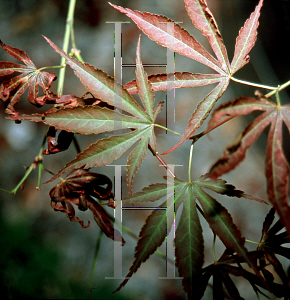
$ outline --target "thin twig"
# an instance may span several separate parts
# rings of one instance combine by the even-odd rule
[[[167,165],[164,161],[159,155],[157,151],[155,151],[148,143],[148,148],[152,153],[160,162],[166,169],[173,178],[177,177],[174,174]]]
[[[232,80],[239,83],[255,87],[271,90],[276,90],[277,88],[278,87],[274,87],[258,84],[242,80],[234,78],[235,77],[231,77]]]
[[[68,52],[69,44],[71,29],[71,24],[73,23],[74,15],[76,0],[70,0],[69,5],[66,23],[63,45],[62,50],[67,53]],[[60,69],[58,81],[58,85],[57,92],[59,96],[62,94],[64,84],[65,74],[66,68],[65,67],[61,69]],[[62,56],[60,64],[61,66],[65,65],[66,61]]]

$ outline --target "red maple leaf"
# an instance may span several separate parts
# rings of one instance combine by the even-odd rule
[[[12,62],[8,62],[4,61],[0,62],[0,76],[10,75],[15,72],[22,73],[21,75],[18,75],[9,80],[2,83],[0,87],[0,97],[4,102],[9,101],[6,108],[5,112],[15,117],[19,115],[14,109],[14,105],[18,102],[25,91],[29,88],[28,97],[28,101],[35,105],[40,106],[44,104],[49,98],[57,96],[49,91],[51,84],[56,78],[56,74],[42,71],[36,68],[36,67],[29,57],[24,51],[17,48],[5,45],[0,39],[0,46],[9,54],[13,57],[25,63],[25,65]],[[44,96],[38,96],[39,92],[39,86],[43,89]]]
[[[260,95],[257,99],[246,97],[241,97],[222,105],[214,111],[206,132],[210,131],[223,123],[236,116],[245,115],[257,110],[263,111],[263,113],[247,126],[234,143],[226,148],[223,155],[212,167],[209,173],[209,177],[214,179],[228,172],[236,167],[245,157],[247,149],[254,143],[266,127],[270,125],[266,151],[266,168],[267,190],[269,201],[273,204],[288,232],[290,232],[290,208],[288,204],[288,184],[289,166],[284,154],[282,147],[282,124],[285,123],[290,132],[290,104],[282,106],[278,103],[278,104],[267,98]]]

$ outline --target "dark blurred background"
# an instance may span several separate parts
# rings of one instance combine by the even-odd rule
[[[98,227],[92,220],[90,228],[83,229],[76,223],[69,222],[64,214],[54,212],[50,206],[49,191],[55,183],[41,185],[41,191],[36,190],[37,180],[37,169],[26,180],[24,190],[19,190],[16,195],[0,192],[0,278],[1,294],[8,298],[83,299],[87,296],[95,246],[99,231]],[[59,65],[60,58],[46,42],[41,35],[48,36],[57,46],[62,47],[68,4],[68,0],[0,0],[0,39],[6,44],[25,50],[37,67]],[[257,42],[250,54],[251,62],[236,74],[237,78],[273,86],[282,84],[290,79],[289,72],[290,64],[288,40],[290,36],[290,1],[276,0],[265,0],[260,19]],[[165,275],[165,261],[155,254],[142,266],[120,293],[110,294],[119,286],[120,280],[106,280],[105,277],[113,276],[113,242],[103,236],[93,286],[91,299],[140,299],[144,300],[171,299],[185,299],[180,280],[156,280]],[[127,17],[114,9],[104,0],[77,0],[74,25],[76,42],[84,60],[114,76],[114,26],[106,21],[130,21]],[[0,104],[0,185],[2,189],[12,190],[21,179],[25,171],[23,167],[30,165],[39,151],[46,129],[42,124],[25,122],[17,124],[5,119],[4,104]],[[266,139],[264,134],[249,151],[247,158],[237,169],[223,177],[238,188],[256,197],[267,200],[264,173],[264,153]],[[234,51],[234,42],[239,30],[257,4],[258,0],[207,0],[218,23],[231,59]],[[253,117],[233,120],[197,144],[194,154],[193,172],[196,177],[206,173],[212,164],[220,157],[225,146],[229,144]],[[181,0],[113,0],[114,4],[139,10],[165,15],[181,24],[210,51],[207,41],[192,25]],[[219,200],[228,208],[238,226],[249,240],[259,241],[263,220],[270,207],[240,199],[223,199]],[[211,87],[176,91],[176,130],[182,133],[197,103],[210,91]],[[164,170],[156,168],[157,162],[148,154],[145,162],[135,177],[134,192],[138,191],[150,183],[163,182]],[[135,23],[123,24],[123,64],[134,64],[137,40],[140,33]],[[143,63],[157,64],[166,63],[166,50],[141,34],[141,53]],[[44,166],[55,173],[77,154],[72,145],[68,151],[44,158]],[[185,166],[175,169],[181,179],[187,172],[189,146],[185,143],[183,147],[165,157],[166,162]],[[149,211],[126,211],[123,216],[123,221],[137,236]],[[67,67],[64,93],[82,96],[86,91],[71,70]],[[255,89],[232,82],[220,102],[221,103],[242,95],[253,96]],[[176,54],[176,71],[211,72],[206,67]],[[124,233],[126,244],[123,250],[123,273],[124,277],[132,262],[136,240]],[[158,136],[158,149],[161,153],[173,146],[180,139],[176,137]],[[206,264],[211,262],[211,248],[212,234],[203,222],[206,242]],[[24,96],[15,108],[21,112],[30,113],[40,111],[28,103]],[[135,78],[134,69],[123,68],[123,84]],[[256,299],[249,287],[240,282],[238,286],[243,290],[245,299]],[[95,140],[94,136],[78,137],[83,150]],[[102,167],[93,170],[113,178],[114,174],[113,168]],[[0,61],[16,61],[0,48]],[[146,68],[148,74],[165,72],[165,68]],[[281,92],[282,104],[289,103],[288,91]],[[78,213],[85,221],[92,218],[89,212]],[[164,100],[165,94],[158,91],[155,102]],[[207,289],[204,299],[212,299],[211,288]],[[285,152],[289,159],[289,144],[284,144]],[[50,178],[49,174],[43,173],[42,183]],[[126,164],[126,155],[116,163]],[[224,247],[218,243],[217,252],[222,253]],[[160,115],[160,123],[164,122],[164,114]],[[57,83],[51,88],[56,92]],[[157,134],[165,133],[156,129]],[[285,269],[290,265],[285,261]],[[126,187],[123,183],[124,191],[126,196]],[[160,249],[166,251],[164,244]]]

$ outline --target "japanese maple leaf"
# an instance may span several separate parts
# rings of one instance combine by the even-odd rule
[[[44,94],[47,94],[52,82],[56,79],[55,73],[50,73],[38,70],[30,58],[24,51],[17,48],[5,45],[0,39],[0,44],[3,49],[9,54],[13,57],[25,63],[25,65],[20,64],[11,62],[6,62],[4,61],[0,62],[0,76],[9,75],[15,72],[22,73],[22,74],[14,77],[10,80],[2,83],[0,89],[0,99],[4,101],[9,101],[5,112],[13,116],[17,116],[20,114],[15,111],[14,106],[20,99],[24,92],[29,88],[28,97],[28,101],[35,105],[43,105],[45,102],[45,97],[48,97],[48,95],[44,96],[38,96],[39,92],[39,85],[42,89]]]
[[[267,191],[269,200],[275,208],[287,230],[290,234],[290,208],[288,204],[288,184],[289,166],[282,149],[283,140],[282,139],[282,124],[284,122],[290,132],[290,104],[282,106],[265,97],[253,98],[241,97],[220,106],[215,110],[209,123],[207,130],[208,132],[230,119],[236,116],[245,115],[257,110],[264,112],[247,126],[234,143],[226,148],[223,155],[212,167],[209,173],[209,177],[214,179],[228,172],[233,169],[241,163],[245,157],[247,149],[252,145],[267,126],[271,126],[268,134],[268,138],[266,152],[266,167]]]
[[[162,183],[153,184],[145,188],[131,197],[123,200],[123,207],[147,203],[156,201],[168,195],[166,211],[164,208],[166,201],[150,214],[142,228],[139,235],[139,239],[135,251],[135,259],[125,279],[121,284],[116,291],[118,291],[127,283],[129,279],[139,268],[156,250],[162,243],[172,228],[173,223],[168,224],[167,213],[172,210],[176,212],[183,202],[181,215],[175,235],[175,239],[176,261],[180,276],[183,277],[183,287],[188,296],[188,299],[199,299],[203,296],[203,291],[198,298],[200,287],[200,278],[202,274],[202,267],[204,259],[204,244],[201,225],[197,211],[197,206],[196,199],[198,200],[205,218],[214,232],[218,235],[225,246],[235,252],[241,257],[258,273],[244,245],[245,241],[240,232],[234,223],[230,213],[216,200],[203,190],[208,189],[217,193],[233,197],[241,197],[261,201],[246,194],[220,179],[214,180],[208,180],[205,175],[194,181],[186,182],[175,178],[172,194],[168,193],[168,184]],[[174,195],[174,200],[168,201]],[[166,178],[169,181],[174,179]]]
[[[127,171],[127,181],[130,194],[132,191],[133,178],[146,156],[149,142],[152,149],[156,150],[156,138],[154,132],[154,123],[157,116],[161,111],[163,102],[159,102],[154,109],[154,104],[155,96],[142,65],[140,53],[140,38],[137,47],[136,70],[137,86],[138,92],[142,102],[144,110],[126,90],[111,77],[101,70],[97,69],[91,65],[79,61],[70,57],[47,38],[46,39],[54,50],[66,59],[67,63],[75,72],[87,89],[93,96],[110,105],[122,110],[122,113],[105,107],[87,105],[89,106],[66,107],[58,109],[53,109],[43,114],[37,114],[29,116],[25,115],[18,118],[18,120],[29,120],[35,122],[42,122],[50,126],[69,132],[84,134],[99,134],[105,132],[118,130],[131,129],[130,131],[121,135],[111,135],[110,137],[99,140],[91,145],[70,162],[55,175],[50,181],[55,179],[65,172],[80,168],[88,168],[110,164],[119,157],[137,142],[140,141],[128,156]],[[124,111],[129,114],[123,114]]]
[[[173,21],[164,16],[145,12],[134,11],[126,8],[109,3],[114,8],[125,14],[135,22],[140,30],[141,30],[151,39],[160,45],[180,54],[188,57],[207,66],[219,74],[195,74],[187,72],[175,72],[174,79],[169,88],[168,81],[168,74],[159,74],[151,75],[149,79],[155,91],[176,88],[201,86],[209,84],[218,83],[216,87],[198,104],[189,121],[189,123],[180,141],[174,147],[162,154],[167,154],[176,149],[194,134],[208,116],[217,101],[223,94],[226,89],[233,74],[249,62],[249,53],[256,41],[258,22],[261,8],[264,0],[260,0],[255,10],[240,31],[236,40],[234,56],[230,64],[226,48],[216,22],[207,4],[206,0],[184,0],[185,6],[188,14],[194,26],[207,38],[216,58],[211,55],[189,32]],[[136,82],[132,81],[124,85],[130,93],[136,93]]]

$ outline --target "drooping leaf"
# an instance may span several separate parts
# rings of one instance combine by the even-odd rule
[[[218,60],[221,64],[223,70],[227,73],[229,73],[230,66],[226,49],[222,38],[216,22],[213,15],[211,13],[205,0],[194,1],[190,0],[184,0],[187,12],[194,26],[201,31],[202,34],[207,37],[212,48]]]
[[[114,229],[114,225],[112,223],[108,214],[102,206],[92,198],[89,196],[87,196],[87,203],[88,207],[94,215],[94,219],[100,228],[105,234],[106,236],[115,241],[120,241],[122,244],[123,247],[125,245],[125,241],[118,230]]]
[[[200,289],[204,291],[209,280],[213,275],[215,299],[242,299],[237,288],[232,280],[228,275],[238,276],[243,276],[251,284],[258,297],[258,292],[265,296],[265,294],[260,291],[257,285],[267,289],[267,287],[260,277],[252,273],[247,271],[242,267],[242,263],[245,263],[244,259],[236,255],[234,255],[231,249],[227,248],[224,252],[219,259],[212,264],[205,267],[202,271],[201,283],[202,285],[198,291],[198,293]],[[263,255],[263,251],[252,251],[247,254],[253,261],[258,259]],[[228,290],[226,291],[224,290],[224,286]],[[199,298],[197,296],[196,299],[200,299],[200,295]],[[238,267],[234,266],[238,264]]]
[[[226,288],[229,295],[232,299],[242,300],[246,300],[245,299],[241,297],[239,292],[235,284],[227,272],[222,271],[221,273],[223,281],[223,283],[225,287]]]
[[[288,204],[289,178],[289,166],[284,154],[282,147],[282,127],[283,117],[281,116],[282,112],[281,113],[278,109],[276,118],[272,122],[268,136],[268,139],[266,151],[266,167],[267,189],[268,198],[272,203],[279,215],[289,234],[290,232],[290,222],[289,218],[290,212],[290,207]]]
[[[209,123],[207,132],[218,126],[227,120],[235,116],[248,114],[253,111],[259,110],[264,112],[247,126],[234,143],[226,148],[223,155],[211,168],[209,172],[209,177],[215,179],[235,168],[245,157],[247,149],[254,143],[266,127],[270,125],[266,153],[266,167],[267,189],[269,201],[273,204],[288,232],[290,232],[290,221],[289,216],[290,212],[290,208],[287,201],[288,197],[288,182],[289,166],[282,149],[282,124],[284,121],[290,133],[290,120],[289,105],[281,106],[266,98],[261,98],[257,99],[245,97],[240,97],[221,106],[215,110]]]
[[[225,299],[224,296],[223,284],[222,286],[223,279],[219,271],[216,267],[213,271],[213,300],[219,300],[217,299],[223,300]]]
[[[85,227],[84,223],[85,222],[81,220],[76,216],[75,215],[75,210],[71,202],[75,204],[78,204],[79,202],[78,198],[70,198],[65,201],[60,202],[60,203],[55,201],[51,201],[51,206],[55,211],[59,211],[67,214],[65,215],[73,222],[79,222],[83,229],[88,228],[90,225],[90,221],[88,221],[88,223]]]
[[[57,130],[53,127],[50,127],[47,133],[47,139],[48,149],[47,149],[42,153],[45,155],[52,154],[67,150],[69,147],[73,139],[73,133],[62,130],[59,134],[56,142],[56,134]]]
[[[271,250],[268,250],[265,256],[269,262],[274,268],[277,274],[281,279],[285,288],[288,289],[288,294],[289,296],[290,289],[288,283],[288,277],[285,272],[281,263],[275,255]]]
[[[279,298],[287,296],[289,293],[282,284],[278,284],[274,282],[269,286],[267,287],[259,277],[248,271],[244,269],[240,266],[238,267],[230,265],[226,265],[222,266],[227,270],[229,274],[231,274],[235,276],[241,276],[247,280],[248,280],[251,285],[256,293],[258,298],[258,292],[267,298],[270,298],[265,294],[257,287],[261,287],[266,290],[270,288],[271,293],[272,293],[277,297]],[[283,298],[286,299],[288,298]]]
[[[259,24],[258,20],[260,15],[260,11],[263,4],[263,0],[260,0],[258,5],[256,6],[255,11],[251,14],[250,18],[246,21],[244,27],[242,27],[236,40],[235,51],[233,59],[231,65],[231,74],[233,74],[242,67],[249,62],[249,53],[253,47],[256,41],[257,33],[257,29]]]
[[[110,179],[105,175],[94,172],[90,172],[83,169],[78,169],[72,171],[60,182],[53,187],[50,191],[50,196],[53,201],[61,202],[67,198],[74,198],[81,194],[85,194],[93,196],[101,200],[106,200],[113,196],[111,192],[112,188],[112,183]],[[102,188],[103,185],[107,186],[104,188]]]
[[[240,97],[236,99],[220,105],[214,112],[212,115],[207,128],[206,133],[210,132],[217,127],[228,121],[236,116],[249,114],[255,110],[259,110],[262,111],[266,109],[270,109],[271,104],[274,108],[275,104],[271,99],[261,98],[256,99],[247,97]]]
[[[93,172],[89,172],[83,169],[78,169],[71,172],[59,183],[50,190],[51,205],[54,210],[66,213],[70,220],[75,222],[79,222],[83,228],[89,227],[90,223],[89,221],[87,226],[75,215],[75,211],[72,203],[78,206],[79,210],[84,211],[88,209],[93,213],[94,219],[100,228],[107,236],[115,241],[121,241],[122,245],[126,244],[119,231],[115,230],[108,214],[105,210],[96,200],[91,197],[92,196],[102,200],[112,200],[113,195],[111,191],[112,189],[112,181],[105,175]],[[101,187],[106,184],[106,187]]]
[[[135,11],[112,4],[109,2],[110,5],[121,12],[125,14],[134,21],[139,28],[141,30],[151,39],[160,45],[166,47],[175,52],[193,59],[209,67],[221,74],[225,74],[220,63],[214,58],[209,53],[197,40],[178,24],[164,16],[143,12]],[[168,28],[172,23],[173,31]]]
[[[24,51],[14,47],[5,45],[0,39],[0,46],[9,54],[13,57],[23,62],[25,65],[9,62],[0,62],[0,76],[9,75],[15,72],[23,74],[13,77],[11,80],[3,82],[0,89],[0,99],[4,101],[9,101],[6,108],[5,112],[13,116],[17,116],[20,114],[15,111],[14,106],[20,99],[24,92],[29,88],[28,97],[28,101],[35,105],[43,105],[50,96],[48,89],[50,88],[51,84],[56,78],[55,74],[42,71],[39,71],[29,57]],[[39,85],[42,89],[45,96],[38,96],[39,92]]]
[[[233,222],[232,218],[228,211],[222,205],[209,195],[203,191],[199,186],[193,185],[194,192],[203,209],[204,214],[209,224],[213,230],[225,245],[227,248],[231,249],[236,252],[239,256],[243,257],[248,264],[253,268],[253,264],[249,258],[248,259],[247,250],[244,245],[245,241],[242,237],[240,232],[236,226]]]

